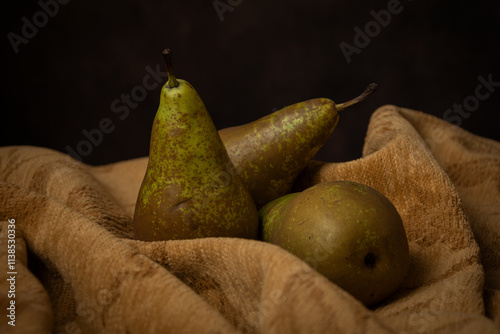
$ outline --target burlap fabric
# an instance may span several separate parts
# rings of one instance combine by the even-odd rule
[[[353,180],[367,184],[381,191],[393,202],[403,218],[410,246],[411,260],[409,275],[397,292],[382,304],[369,309],[300,260],[276,246],[259,241],[225,238],[154,242],[133,241],[131,223],[136,198],[148,161],[143,158],[96,167],[80,163],[59,152],[37,147],[0,147],[0,218],[1,306],[0,333],[328,333],[500,333],[500,143],[476,136],[427,114],[393,106],[384,106],[374,112],[368,129],[362,158],[344,163],[312,162],[297,181],[296,190],[327,180]],[[12,288],[7,278],[8,219],[15,219],[16,254],[15,283],[16,327],[8,325],[7,309],[10,301],[7,292]]]

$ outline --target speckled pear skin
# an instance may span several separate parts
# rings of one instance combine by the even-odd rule
[[[136,238],[142,240],[158,240],[187,239],[207,237],[227,237],[256,238],[258,231],[258,216],[255,203],[234,168],[209,114],[199,95],[189,83],[178,78],[178,87],[171,88],[167,83],[162,87],[159,107],[152,126],[148,167],[137,200],[134,218],[134,230]]]
[[[294,192],[296,193],[291,193],[278,198],[270,202],[264,206],[258,211],[260,224],[261,224],[259,232],[259,239],[269,242],[274,239],[275,235],[277,235],[281,229],[287,213],[289,211],[286,209],[290,208],[289,204],[294,198],[300,194],[299,192]]]
[[[382,194],[369,186],[349,181],[327,181],[315,185],[299,193],[290,194],[272,201],[258,211],[262,230],[262,240],[280,246],[308,263],[333,282],[338,285],[368,306],[378,303],[394,292],[408,273],[410,260],[408,241],[402,220],[394,205]]]
[[[219,133],[238,173],[253,197],[258,209],[275,199],[290,193],[296,178],[314,156],[329,137],[339,121],[339,112],[364,100],[377,89],[377,84],[372,83],[367,86],[364,92],[352,100],[338,104],[328,98],[317,98],[293,104],[250,123],[220,130]]]
[[[324,98],[317,98],[294,104],[247,124],[223,129],[218,131],[236,169],[252,196],[258,208],[290,192],[297,176],[317,152],[331,134],[338,122],[339,118],[338,111],[335,104],[332,100]]]

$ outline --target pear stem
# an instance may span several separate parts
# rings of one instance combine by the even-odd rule
[[[375,91],[378,86],[376,83],[372,83],[368,85],[368,86],[362,94],[355,98],[347,102],[339,104],[336,104],[335,108],[336,106],[337,111],[340,111],[360,102],[367,98],[370,95]]]
[[[162,53],[166,65],[168,77],[168,81],[167,83],[170,88],[178,87],[179,83],[176,78],[173,70],[172,59],[171,50],[169,49],[165,49]]]

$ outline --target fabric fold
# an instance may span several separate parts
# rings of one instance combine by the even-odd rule
[[[500,226],[500,143],[477,136],[422,112],[388,105],[379,108],[372,115],[366,136],[362,156],[356,160],[338,163],[312,161],[296,181],[294,191],[300,191],[317,183],[333,180],[351,180],[369,185],[380,191],[393,202],[402,217],[410,247],[410,273],[396,292],[381,304],[368,308],[298,258],[278,247],[261,241],[232,238],[210,238],[189,240],[144,242],[133,239],[132,218],[138,191],[147,166],[147,156],[97,167],[81,163],[64,154],[45,148],[29,146],[0,147],[0,260],[7,264],[8,225],[11,218],[16,221],[16,332],[31,333],[276,333],[291,332],[324,333],[328,332],[357,333],[467,333],[479,331],[483,333],[500,333]],[[0,303],[5,311],[11,300],[8,296],[9,282],[6,276],[0,283]],[[4,318],[0,326],[1,333],[11,329]]]

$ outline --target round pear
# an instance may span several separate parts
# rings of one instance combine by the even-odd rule
[[[280,246],[302,259],[333,282],[368,306],[378,303],[392,294],[396,290],[408,273],[410,260],[408,243],[402,219],[391,201],[375,189],[363,184],[349,181],[330,181],[317,184],[299,193],[293,193],[277,199],[260,209],[259,214],[262,226],[263,240]]]

